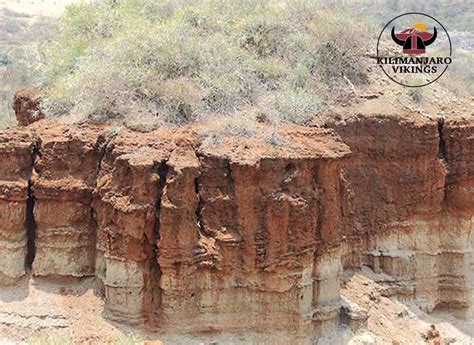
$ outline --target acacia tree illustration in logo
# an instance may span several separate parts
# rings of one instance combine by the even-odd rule
[[[394,42],[398,45],[403,46],[403,54],[425,54],[427,46],[431,45],[437,38],[437,31],[436,27],[433,27],[433,33],[428,32],[425,24],[420,22],[413,24],[413,27],[406,29],[399,33],[395,33],[395,27],[392,27],[391,36]]]

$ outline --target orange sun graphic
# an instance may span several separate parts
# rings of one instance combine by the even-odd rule
[[[421,22],[418,22],[413,25],[414,30],[415,29],[417,29],[423,32],[426,32],[427,28],[425,24]]]

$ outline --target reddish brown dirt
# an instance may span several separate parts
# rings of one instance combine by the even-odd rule
[[[95,293],[103,298],[104,318],[166,335],[207,335],[245,333],[250,336],[264,332],[304,344],[331,337],[340,327],[340,317],[353,325],[368,317],[341,308],[340,289],[343,272],[368,267],[378,276],[376,283],[388,299],[398,298],[429,313],[444,309],[470,319],[473,309],[472,246],[474,122],[461,119],[441,121],[418,117],[413,119],[390,116],[342,116],[316,124],[324,128],[280,127],[278,135],[285,138],[287,145],[270,145],[263,139],[231,138],[203,147],[197,128],[161,129],[141,133],[125,128],[44,120],[24,128],[13,128],[0,135],[0,158],[5,163],[0,170],[2,229],[0,233],[0,268],[2,284],[13,284],[31,271],[34,280],[58,281],[84,279],[96,282]],[[357,305],[363,298],[352,292],[344,297]],[[363,326],[350,331],[362,337]],[[380,338],[376,326],[368,326]]]

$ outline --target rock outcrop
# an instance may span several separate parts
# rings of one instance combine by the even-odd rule
[[[97,195],[92,206],[96,213],[97,225],[97,259],[96,272],[104,285],[106,301],[106,311],[113,319],[133,324],[152,323],[159,312],[160,298],[158,287],[161,273],[156,263],[158,223],[161,196],[166,177],[163,171],[167,169],[165,163],[173,149],[174,145],[165,132],[153,132],[141,135],[128,131],[124,131],[108,141],[100,167],[97,183]]]
[[[16,115],[17,121],[20,126],[27,126],[44,118],[44,115],[40,108],[40,96],[38,92],[34,90],[30,89],[23,89],[16,92],[13,99],[13,109]]]
[[[34,149],[36,144],[35,139],[29,132],[18,130],[7,130],[0,133],[0,233],[0,284],[7,284],[14,283],[26,273],[25,269],[28,265],[32,258],[30,253],[34,251],[34,243],[28,241],[28,235],[33,229],[33,224],[31,214],[33,206],[31,195],[31,179]]]
[[[187,150],[180,148],[174,151],[167,163],[169,167],[161,203],[158,250],[158,262],[161,272],[160,288],[162,305],[160,323],[164,327],[179,327],[188,331],[210,331],[224,329],[231,331],[256,330],[294,330],[297,334],[308,335],[324,322],[337,320],[340,307],[338,289],[341,270],[338,257],[341,224],[339,214],[340,170],[342,161],[350,151],[331,132],[323,130],[289,130],[285,133],[293,139],[291,157],[286,150],[242,142],[231,148],[225,143],[209,149]]]
[[[35,258],[33,262],[33,274],[37,276],[63,276],[82,277],[95,275],[95,261],[96,225],[91,205],[100,161],[103,149],[101,145],[104,139],[96,128],[91,127],[79,128],[59,127],[45,125],[37,128],[35,132],[38,144],[33,166],[32,189],[35,200],[33,213],[35,224]]]
[[[25,172],[19,177],[9,170],[4,172],[4,179],[23,184],[12,208],[21,212],[1,219],[10,223],[22,246],[13,253],[6,253],[16,269],[2,266],[2,274],[17,278],[25,274],[30,265],[34,276],[56,278],[97,276],[102,283],[107,316],[131,324],[144,324],[162,329],[180,329],[184,332],[217,330],[287,330],[289,326],[301,335],[313,333],[325,322],[337,323],[340,308],[338,290],[341,268],[339,257],[342,220],[340,212],[341,164],[350,151],[331,130],[285,127],[281,133],[292,140],[291,149],[245,139],[206,148],[200,146],[199,138],[192,129],[158,130],[147,133],[139,133],[124,129],[117,133],[99,127],[45,122],[5,134],[5,152],[17,152],[22,161],[16,163]]]
[[[383,272],[397,279],[387,283],[392,294],[405,298],[415,299],[418,305],[429,312],[438,307],[458,308],[468,314],[472,313],[473,273],[473,205],[474,123],[470,121],[445,121],[411,120],[395,118],[360,117],[347,120],[330,122],[328,126],[334,128],[351,148],[353,153],[343,166],[345,185],[344,206],[344,249],[342,259],[344,268],[358,268],[366,264],[376,272]]]
[[[159,129],[146,133],[123,129],[116,131],[109,127],[44,121],[22,128],[11,129],[0,134],[0,200],[0,283],[12,283],[31,270],[34,276],[57,278],[96,276],[105,300],[105,314],[114,320],[135,325],[145,325],[153,330],[178,330],[183,333],[223,331],[286,332],[300,342],[311,342],[335,328],[346,314],[352,327],[363,322],[364,312],[347,300],[343,300],[341,313],[340,285],[343,272],[367,266],[387,280],[377,282],[384,286],[386,294],[412,300],[426,311],[447,307],[469,317],[473,311],[473,275],[474,125],[472,121],[406,119],[370,116],[327,121],[324,128],[281,127],[279,134],[287,138],[290,144],[284,147],[269,144],[262,140],[235,138],[205,147],[193,128]]]

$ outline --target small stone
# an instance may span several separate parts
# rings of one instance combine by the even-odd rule
[[[13,103],[13,109],[15,113],[19,126],[27,126],[44,118],[44,114],[40,111],[40,97],[37,91],[30,89],[23,89],[16,92],[14,96]]]

